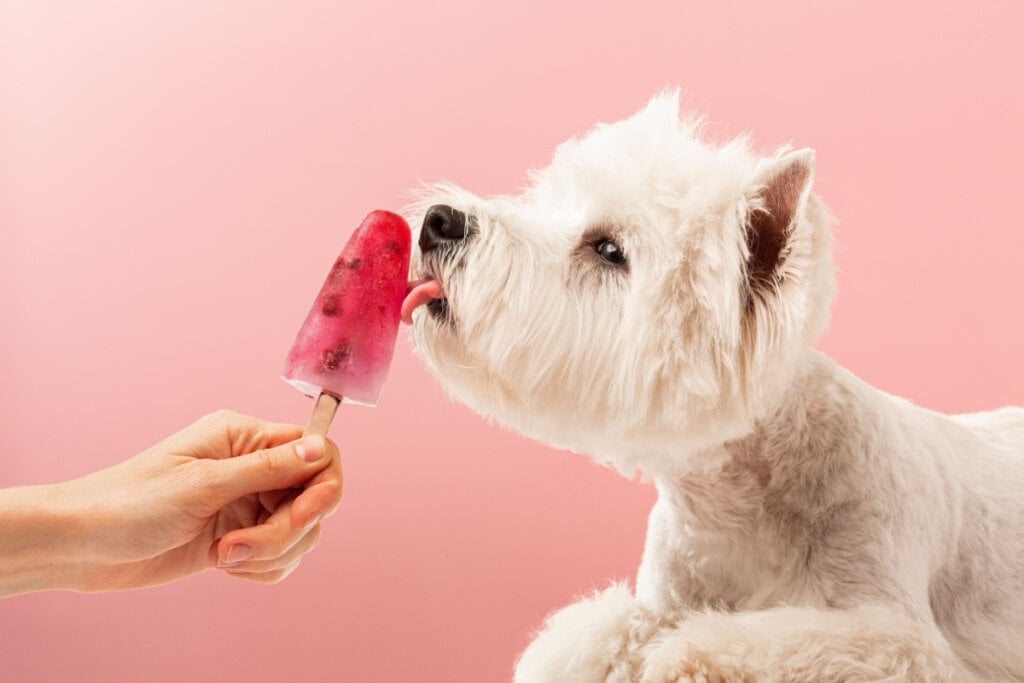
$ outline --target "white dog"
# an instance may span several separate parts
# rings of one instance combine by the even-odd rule
[[[1024,680],[1024,409],[945,417],[874,389],[809,347],[826,325],[833,288],[828,211],[812,190],[814,155],[809,149],[756,158],[743,138],[715,147],[699,140],[699,121],[680,119],[677,94],[667,92],[630,118],[566,142],[521,195],[483,199],[452,185],[433,186],[409,215],[422,228],[412,270],[420,277],[402,307],[418,348],[449,394],[482,414],[555,446],[583,452],[632,476],[638,470],[658,488],[635,592],[619,584],[554,613],[517,663],[516,681],[727,681]]]

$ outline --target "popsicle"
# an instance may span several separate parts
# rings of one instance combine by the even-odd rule
[[[307,395],[318,398],[306,434],[325,434],[341,401],[376,406],[391,362],[404,297],[406,293],[411,241],[410,228],[402,217],[385,210],[369,213],[353,234],[332,267],[286,358],[281,377]]]

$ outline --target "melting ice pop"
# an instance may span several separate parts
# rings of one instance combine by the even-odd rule
[[[325,434],[340,401],[376,405],[391,362],[404,297],[406,292],[411,240],[410,228],[402,217],[388,211],[374,211],[367,216],[353,234],[333,266],[293,344],[285,362],[282,377],[306,395],[318,398],[306,434]]]

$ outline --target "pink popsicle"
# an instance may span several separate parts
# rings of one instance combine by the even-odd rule
[[[327,395],[335,399],[375,406],[391,362],[404,297],[406,292],[411,240],[410,228],[402,217],[388,211],[374,211],[367,216],[353,234],[335,263],[298,334],[286,359],[282,375],[284,379],[309,396]]]

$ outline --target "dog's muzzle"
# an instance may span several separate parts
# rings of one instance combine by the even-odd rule
[[[448,205],[438,204],[432,206],[426,211],[418,243],[423,256],[437,250],[443,258],[446,251],[450,254],[452,249],[460,245],[467,237],[470,230],[475,224],[475,219],[468,219],[465,213]],[[424,304],[434,318],[451,322],[451,315],[441,282],[428,272],[428,277],[409,283],[407,294],[402,304],[401,317],[404,322],[411,325],[413,310]]]

